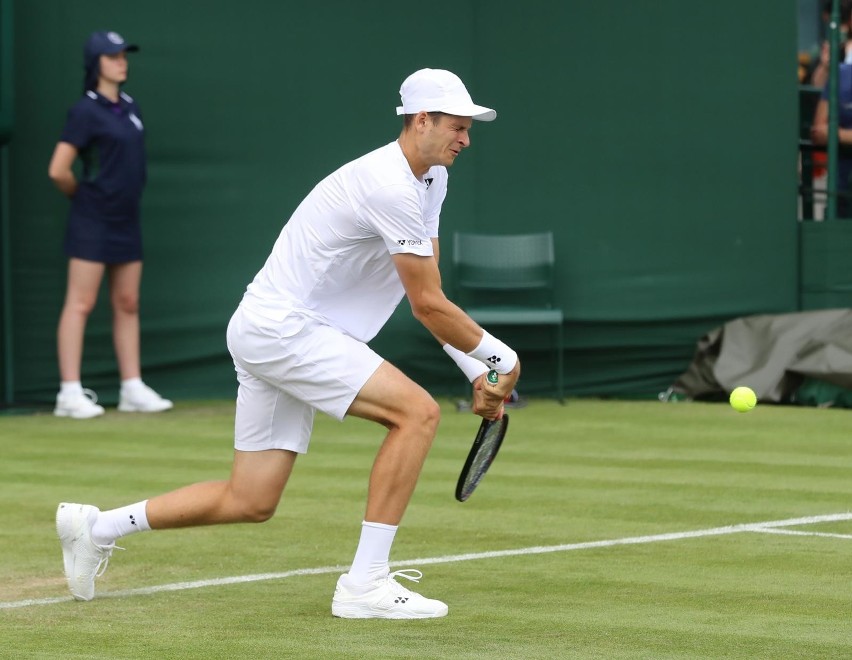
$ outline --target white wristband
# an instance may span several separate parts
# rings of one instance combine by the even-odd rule
[[[443,349],[453,360],[469,380],[472,382],[489,369],[480,361],[467,355],[449,344],[444,344]]]
[[[512,371],[517,363],[517,354],[503,342],[496,338],[486,331],[483,331],[483,336],[478,346],[466,355],[475,358],[501,374],[506,374]]]

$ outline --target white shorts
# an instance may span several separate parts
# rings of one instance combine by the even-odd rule
[[[384,360],[365,344],[329,326],[297,313],[292,313],[282,322],[271,321],[244,309],[240,306],[231,318],[227,332],[227,344],[235,365],[239,383],[236,408],[235,433],[235,449],[243,451],[258,451],[270,449],[283,449],[301,453],[307,452],[316,409],[341,420],[363,386]]]

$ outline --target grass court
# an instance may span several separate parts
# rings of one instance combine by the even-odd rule
[[[852,658],[852,441],[850,411],[761,405],[744,415],[723,404],[569,400],[564,406],[542,399],[516,411],[499,457],[468,503],[453,499],[454,486],[479,420],[445,400],[439,434],[393,549],[394,568],[421,568],[421,584],[402,583],[450,605],[447,618],[421,621],[343,621],[330,616],[331,596],[338,574],[349,566],[358,538],[370,465],[383,433],[376,424],[318,416],[310,452],[299,459],[276,516],[269,523],[136,534],[121,541],[91,603],[73,602],[66,590],[53,518],[58,501],[86,502],[111,509],[194,481],[227,478],[232,452],[233,402],[180,402],[172,412],[149,416],[111,412],[96,420],[70,421],[45,414],[0,417],[0,512],[0,658]]]

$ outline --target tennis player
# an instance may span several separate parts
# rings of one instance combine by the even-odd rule
[[[483,418],[497,418],[521,371],[514,350],[482,329],[443,294],[438,266],[438,231],[440,211],[447,191],[447,170],[469,145],[472,120],[491,121],[497,112],[474,103],[460,78],[446,70],[422,69],[409,76],[401,86],[403,128],[398,139],[348,163],[320,182],[298,206],[279,236],[265,264],[248,287],[228,326],[227,340],[239,381],[236,409],[234,463],[229,481],[199,483],[122,508],[102,512],[92,505],[61,503],[56,518],[71,595],[80,601],[93,599],[95,577],[103,572],[119,537],[141,531],[238,522],[264,522],[273,516],[298,454],[307,452],[316,410],[342,420],[348,414],[382,424],[388,431],[373,464],[360,538],[350,570],[339,578],[332,600],[332,615],[347,618],[427,618],[447,615],[448,605],[406,589],[395,577],[418,581],[422,574],[416,570],[389,572],[389,555],[394,538],[437,430],[441,410],[430,394],[367,346],[406,295],[415,317],[430,331],[473,383],[473,410]],[[495,385],[483,377],[490,368],[500,373]]]

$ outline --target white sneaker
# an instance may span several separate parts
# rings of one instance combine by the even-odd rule
[[[118,410],[122,412],[160,412],[168,410],[173,407],[173,402],[162,397],[147,385],[142,384],[130,389],[122,388],[120,392],[120,398]]]
[[[104,408],[97,404],[97,396],[95,392],[89,389],[83,389],[82,391],[70,394],[66,394],[58,393],[56,401],[56,406],[54,410],[54,415],[61,417],[70,417],[76,419],[85,419],[95,417],[104,414]]]
[[[114,543],[107,546],[97,545],[92,539],[91,531],[100,510],[90,505],[67,503],[59,503],[56,515],[56,526],[63,553],[64,570],[72,596],[77,600],[88,601],[94,597],[94,580],[105,572],[113,550],[117,547]]]
[[[367,585],[356,585],[351,582],[348,573],[341,575],[337,583],[332,603],[332,613],[335,617],[346,618],[371,618],[404,619],[436,618],[446,616],[448,612],[448,606],[440,601],[426,598],[404,587],[392,578],[399,576],[418,583],[423,574],[417,569],[396,571]]]

